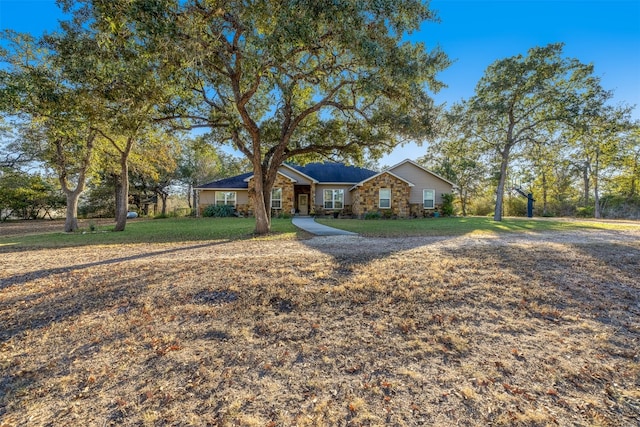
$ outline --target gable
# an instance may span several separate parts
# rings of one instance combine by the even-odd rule
[[[390,172],[414,184],[410,192],[410,203],[419,204],[423,204],[423,190],[434,190],[436,199],[435,204],[442,204],[442,194],[452,192],[454,187],[453,183],[427,170],[416,163],[409,160],[405,160],[389,169]]]
[[[362,186],[366,183],[374,180],[385,175],[389,177],[393,177],[393,178],[403,182],[410,187],[414,187],[414,184],[408,180],[387,170],[376,174],[366,179],[361,181],[349,190],[352,190]]]
[[[314,178],[307,175],[291,166],[292,165],[284,164],[279,168],[279,173],[280,173],[296,181],[297,184],[304,185],[309,185],[313,183],[318,183]]]
[[[456,185],[448,180],[432,172],[412,161],[407,159],[387,170],[402,178],[414,183],[423,182],[432,182],[439,187],[451,186],[452,188]]]

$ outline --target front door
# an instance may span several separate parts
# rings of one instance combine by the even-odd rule
[[[304,216],[308,215],[308,194],[299,194],[298,197],[298,211],[300,215],[304,215]]]

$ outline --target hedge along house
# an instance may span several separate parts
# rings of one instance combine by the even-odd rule
[[[442,193],[452,193],[454,187],[453,183],[431,172],[410,160],[404,161],[381,172],[335,163],[313,163],[303,166],[283,164],[280,168],[271,193],[271,203],[272,215],[277,215],[282,213],[303,215],[335,213],[362,217],[369,212],[379,212],[385,216],[410,217],[421,217],[437,211],[442,203]],[[252,184],[253,173],[246,173],[241,175],[208,183],[196,188],[197,199],[197,212],[200,216],[209,205],[232,205],[239,216],[253,216],[253,202],[249,196],[249,189]]]

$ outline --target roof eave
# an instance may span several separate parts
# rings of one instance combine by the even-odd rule
[[[291,177],[279,171],[277,173],[287,178],[292,182],[294,183],[298,182],[298,181]],[[245,182],[249,182],[254,176],[254,174],[251,175],[243,180]]]
[[[240,190],[248,190],[248,187],[194,187],[194,190],[210,190],[221,191]]]

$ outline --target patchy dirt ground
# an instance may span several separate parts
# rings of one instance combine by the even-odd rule
[[[300,241],[249,241],[90,247],[0,253],[0,425],[102,426],[106,425],[315,426],[515,425],[530,426],[640,426],[640,232],[586,231],[582,232],[443,238],[372,239],[357,237],[321,237]]]

